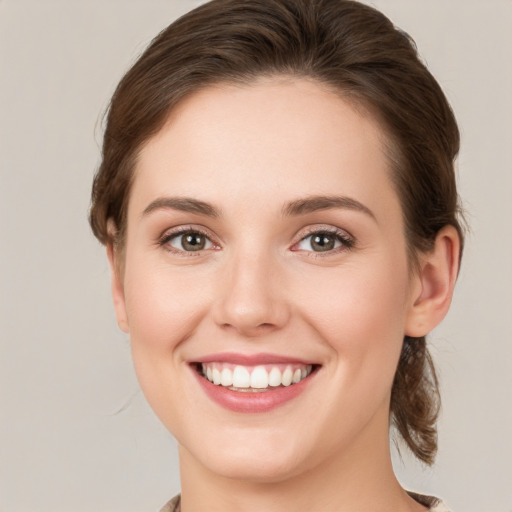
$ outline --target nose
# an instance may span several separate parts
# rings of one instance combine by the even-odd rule
[[[290,311],[282,274],[279,270],[276,262],[269,256],[240,254],[232,260],[223,273],[217,292],[217,299],[213,309],[213,314],[215,322],[224,329],[230,329],[241,335],[249,337],[256,337],[282,328],[289,321]]]

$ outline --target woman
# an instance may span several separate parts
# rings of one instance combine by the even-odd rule
[[[455,119],[439,86],[416,55],[412,41],[379,12],[358,2],[335,0],[214,0],[187,14],[162,32],[122,79],[111,102],[104,139],[102,162],[94,183],[90,221],[95,234],[106,247],[112,270],[112,292],[119,326],[130,335],[134,363],[141,387],[152,408],[179,443],[182,494],[164,506],[164,511],[374,511],[447,510],[438,499],[404,492],[393,473],[389,445],[390,421],[415,455],[427,464],[434,462],[439,393],[425,337],[448,312],[464,240],[459,222],[453,163],[460,143]]]

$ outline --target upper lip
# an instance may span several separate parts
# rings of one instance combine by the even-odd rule
[[[219,353],[210,354],[188,361],[191,363],[205,363],[222,362],[245,366],[252,366],[270,364],[314,364],[314,362],[299,358],[269,353],[247,354],[241,354],[229,352],[223,352]]]

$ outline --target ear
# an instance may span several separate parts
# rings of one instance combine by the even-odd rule
[[[452,226],[446,226],[437,233],[433,249],[427,253],[420,255],[420,269],[415,278],[416,281],[411,299],[411,304],[406,321],[405,334],[412,337],[421,337],[426,335],[440,323],[448,311],[451,301],[459,267],[460,247],[460,241],[456,229]]]
[[[110,242],[106,246],[107,258],[108,258],[111,274],[111,291],[118,325],[122,331],[129,334],[129,327],[124,294],[124,288],[123,277],[121,274],[115,251],[114,243]],[[108,230],[110,234],[117,232],[112,221],[109,220],[108,226]],[[111,237],[112,240],[115,237]]]

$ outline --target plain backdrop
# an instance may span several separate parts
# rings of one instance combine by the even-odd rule
[[[103,249],[90,234],[87,221],[91,180],[99,161],[101,115],[118,80],[157,32],[199,2],[188,0],[0,0],[0,512],[126,512],[155,511],[179,490],[176,444],[147,407],[132,371],[128,338],[117,329],[109,294],[109,273]],[[472,226],[451,313],[431,337],[432,349],[440,371],[444,400],[438,461],[432,469],[423,468],[406,455],[395,460],[397,473],[406,488],[442,496],[455,512],[512,512],[512,0],[378,0],[371,2],[415,38],[422,56],[444,89],[457,115],[463,136],[459,165],[459,187]]]

